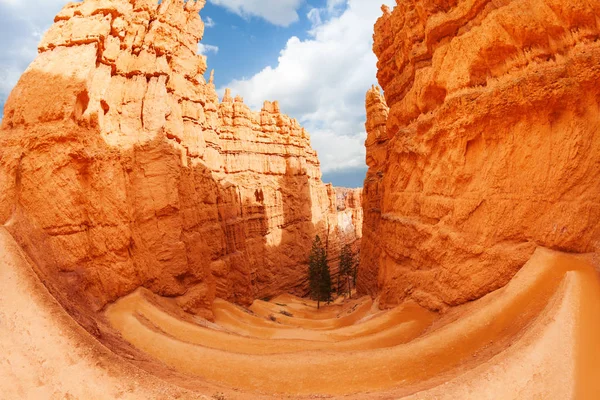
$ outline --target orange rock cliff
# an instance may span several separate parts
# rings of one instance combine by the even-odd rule
[[[100,310],[108,303],[142,286],[162,296],[175,297],[182,309],[210,317],[212,301],[217,297],[244,304],[285,291],[304,295],[308,254],[315,233],[326,238],[333,263],[343,243],[358,245],[362,230],[361,190],[338,190],[322,183],[319,163],[307,132],[296,121],[280,113],[278,102],[265,102],[261,112],[252,112],[239,97],[233,99],[228,90],[220,103],[212,80],[205,82],[206,58],[196,52],[205,27],[198,13],[205,2],[176,0],[159,3],[153,0],[90,0],[65,6],[41,42],[37,59],[30,65],[8,99],[0,133],[0,224],[5,224],[38,268],[38,273],[50,290],[72,314],[83,316],[79,308]],[[88,329],[96,322],[81,321]]]
[[[600,3],[581,0],[429,1],[400,0],[392,12],[386,7],[375,28],[374,51],[378,58],[378,80],[385,94],[385,101],[376,87],[367,93],[367,158],[369,169],[364,190],[364,228],[358,286],[361,292],[381,295],[381,305],[389,306],[410,298],[431,309],[441,309],[473,300],[506,284],[529,258],[537,245],[578,254],[600,250],[600,108]]]
[[[600,398],[600,276],[600,178],[600,3],[583,0],[401,0],[376,23],[374,49],[379,59],[379,85],[367,92],[367,174],[364,191],[323,185],[318,159],[307,133],[272,101],[255,113],[228,91],[220,101],[211,77],[205,82],[206,58],[196,53],[204,28],[198,13],[205,0],[86,0],[66,6],[40,44],[39,55],[8,97],[0,135],[0,398],[257,400],[327,398],[351,400],[416,399],[557,399],[596,400]],[[316,233],[326,242],[334,277],[342,244],[362,250],[356,297],[327,304],[286,293],[305,294],[308,251]]]

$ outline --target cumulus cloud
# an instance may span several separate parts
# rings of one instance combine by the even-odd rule
[[[273,24],[286,27],[300,19],[297,11],[305,0],[208,0],[213,4],[224,7],[229,10],[243,17],[259,17]]]
[[[251,107],[259,109],[264,99],[279,100],[283,111],[298,119],[311,133],[313,147],[318,151],[324,172],[362,167],[365,163],[364,141],[366,137],[364,129],[365,114],[364,103],[365,94],[369,87],[376,82],[376,59],[372,51],[373,24],[381,14],[380,3],[369,0],[330,0],[326,6],[333,11],[343,9],[337,17],[335,12],[325,13],[320,9],[318,20],[314,11],[311,17],[313,27],[307,40],[291,37],[280,54],[277,67],[268,66],[251,78],[231,81],[227,86],[231,87],[234,93],[242,95]],[[396,3],[392,0],[386,0],[391,7]],[[330,17],[323,21],[325,15]]]
[[[321,11],[317,8],[313,8],[308,12],[307,17],[314,27],[318,26],[322,24]]]
[[[214,20],[210,17],[208,16],[204,18],[205,27],[210,28],[215,26],[216,24]]]
[[[331,18],[339,16],[345,8],[347,4],[347,0],[327,0],[327,1],[324,7],[311,8],[306,17],[312,22],[313,28],[321,24]]]
[[[217,46],[199,43],[198,46],[198,54],[205,55],[210,52],[217,53],[218,53],[219,49],[219,47]]]

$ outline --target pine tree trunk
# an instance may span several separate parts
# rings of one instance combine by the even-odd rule
[[[320,297],[318,300],[318,309],[320,309]]]
[[[348,294],[348,298],[351,298],[351,285],[350,276],[347,277]]]

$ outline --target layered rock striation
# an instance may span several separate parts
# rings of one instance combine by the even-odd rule
[[[374,51],[378,58],[378,80],[385,94],[385,101],[375,88],[367,94],[367,159],[369,166],[364,195],[365,225],[359,281],[360,291],[382,295],[382,305],[392,305],[410,298],[431,309],[441,309],[473,300],[506,284],[539,246],[575,253],[598,252],[600,241],[600,19],[600,3],[582,0],[442,1],[407,1],[398,2],[393,12],[386,7],[375,27]]]
[[[367,151],[367,164],[369,168],[364,184],[363,207],[364,218],[363,227],[363,237],[361,241],[361,255],[357,281],[357,288],[360,293],[367,293],[373,296],[377,296],[379,279],[378,275],[382,241],[380,236],[381,216],[381,210],[383,199],[383,178],[388,156],[388,140],[386,126],[389,110],[384,98],[380,92],[380,88],[374,86],[367,92],[366,101],[367,118],[366,125],[367,137],[365,144]]]
[[[199,12],[205,1],[87,0],[65,6],[39,45],[39,53],[7,100],[0,135],[0,223],[7,227],[37,267],[39,275],[60,302],[89,329],[96,323],[85,315],[142,286],[159,295],[173,297],[187,311],[210,317],[210,304],[217,297],[244,304],[285,291],[304,294],[308,252],[315,234],[326,236],[332,254],[345,242],[356,242],[361,236],[360,190],[350,195],[353,200],[338,212],[336,190],[322,183],[318,156],[310,146],[310,137],[298,122],[281,113],[277,102],[266,102],[260,112],[252,112],[240,97],[233,98],[228,91],[220,102],[212,79],[205,81],[206,58],[196,53],[204,28]]]

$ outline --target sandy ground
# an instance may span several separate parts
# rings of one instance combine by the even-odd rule
[[[306,350],[346,351],[389,347],[408,342],[417,337],[430,325],[434,318],[433,314],[421,309],[421,315],[405,315],[406,321],[388,329],[384,329],[376,333],[362,336],[358,334],[353,338],[345,341],[292,339],[273,340],[250,337],[245,337],[229,332],[212,329],[187,321],[183,321],[179,318],[156,306],[157,301],[155,296],[146,290],[140,289],[109,308],[107,313],[112,324],[116,327],[127,337],[134,337],[140,334],[140,330],[149,329],[186,343],[195,344],[214,349],[243,354],[268,354],[289,353]],[[298,336],[302,336],[303,330],[294,330]]]
[[[0,399],[5,400],[29,399],[33,400],[96,399],[100,400],[127,399],[209,399],[198,394],[166,383],[148,374],[107,350],[69,317],[39,281],[18,245],[4,228],[0,226],[0,280],[2,287],[0,291]]]
[[[216,320],[213,324],[175,313],[169,299],[161,299],[140,289],[107,308],[106,317],[126,342],[136,347],[130,354],[114,354],[72,321],[40,283],[17,244],[4,229],[0,228],[0,394],[0,399],[216,399],[220,391],[226,399],[338,398],[363,399],[599,399],[600,391],[600,284],[589,258],[540,249],[506,287],[475,302],[442,315],[433,314],[411,303],[382,313],[366,298],[316,309],[314,303],[291,296],[280,296],[269,303],[256,302],[249,311],[223,301],[215,302]],[[136,350],[145,353],[148,358],[138,357]]]
[[[354,312],[356,307],[360,306],[364,302],[369,302],[373,308],[373,303],[368,297],[356,300],[348,300],[341,304],[335,304],[335,301],[344,301],[344,297],[340,296],[330,305],[323,304],[323,308],[319,312],[315,312],[316,305],[312,302],[308,303],[306,299],[302,299],[291,295],[280,296],[268,302],[260,300],[256,300],[249,309],[254,313],[261,316],[266,317],[273,315],[279,318],[282,311],[292,314],[296,321],[301,319],[314,321],[318,323],[322,320],[327,319],[338,318],[344,316],[352,315],[353,318],[360,317],[360,313]],[[371,311],[367,308],[364,312]]]

